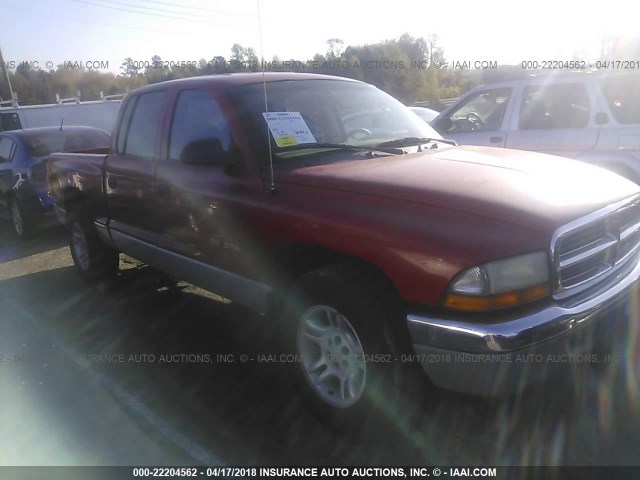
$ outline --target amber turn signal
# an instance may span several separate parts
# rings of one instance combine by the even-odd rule
[[[444,306],[453,309],[465,311],[473,311],[482,312],[498,310],[519,306],[539,300],[548,296],[550,292],[549,284],[542,284],[520,290],[487,296],[465,295],[450,293],[445,297]]]

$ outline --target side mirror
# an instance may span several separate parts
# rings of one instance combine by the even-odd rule
[[[180,161],[186,164],[199,165],[223,165],[228,163],[228,156],[223,150],[220,140],[214,137],[208,137],[193,141],[187,144],[183,149],[180,156]]]
[[[434,120],[431,125],[438,133],[443,134],[449,131],[453,123],[450,117],[446,116],[447,117],[441,117]]]

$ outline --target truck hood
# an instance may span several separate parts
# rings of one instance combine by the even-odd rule
[[[371,158],[360,157],[354,160],[299,166],[289,165],[277,171],[276,180],[283,184],[293,184],[315,188],[340,190],[354,193],[408,201],[487,217],[547,233],[562,225],[607,205],[639,193],[640,186],[607,170],[577,161],[550,155],[499,148],[462,146],[403,155]]]

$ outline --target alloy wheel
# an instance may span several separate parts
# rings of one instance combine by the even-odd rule
[[[334,308],[324,305],[317,305],[308,309],[302,314],[299,326],[297,342],[303,371],[309,384],[316,394],[331,406],[338,408],[346,408],[352,406],[362,397],[366,384],[366,365],[362,344],[355,330],[346,317]]]

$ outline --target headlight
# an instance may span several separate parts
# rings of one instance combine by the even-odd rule
[[[548,258],[546,252],[535,252],[527,254],[491,262],[468,269],[455,277],[448,290],[444,302],[445,306],[454,309],[468,311],[489,311],[518,306],[538,300],[548,296],[550,292],[549,281]]]

